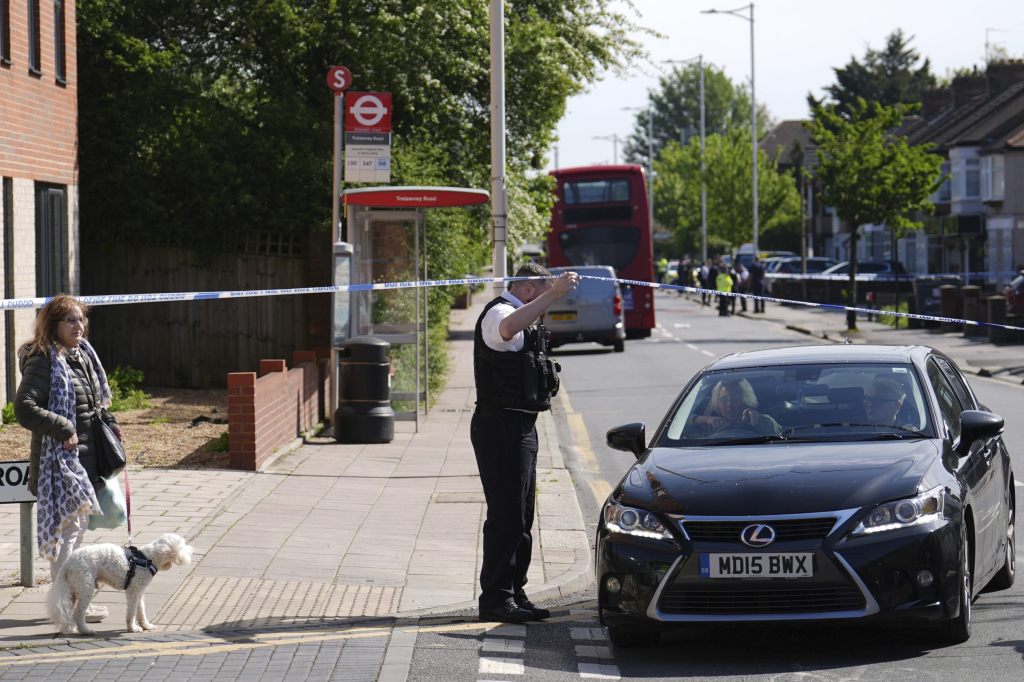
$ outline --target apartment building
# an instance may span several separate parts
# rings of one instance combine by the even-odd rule
[[[61,292],[79,292],[78,235],[77,90],[75,0],[0,0],[0,254],[0,274],[4,299],[48,296]],[[35,311],[30,309],[4,310],[0,344],[0,405],[12,400],[19,380],[15,348],[30,337]]]

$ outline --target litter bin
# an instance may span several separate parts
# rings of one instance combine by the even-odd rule
[[[348,443],[385,443],[394,440],[394,412],[390,404],[389,363],[388,354],[390,343],[370,335],[350,338],[339,347],[339,403],[334,415],[334,437],[337,442]]]

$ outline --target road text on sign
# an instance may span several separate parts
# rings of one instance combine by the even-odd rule
[[[29,467],[29,461],[16,461],[14,462],[0,462],[0,503],[34,502],[36,498],[29,492],[27,488]]]
[[[379,93],[353,92],[347,97],[344,128],[346,132],[373,133],[386,133],[391,131],[391,93]]]
[[[342,93],[350,87],[352,82],[352,77],[350,72],[345,66],[331,66],[328,71],[326,78],[328,87],[337,94]]]

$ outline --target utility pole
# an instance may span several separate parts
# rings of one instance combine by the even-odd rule
[[[618,145],[620,141],[625,141],[616,134],[610,134],[612,135],[595,136],[591,139],[600,140],[609,140],[613,142],[613,164],[618,165]]]
[[[751,80],[751,125],[752,147],[752,179],[753,188],[752,192],[753,228],[753,244],[754,254],[758,254],[759,230],[758,207],[758,188],[757,171],[758,167],[757,120],[756,110],[757,112],[755,81],[754,17],[754,16],[754,3],[730,10],[721,10],[713,9],[701,11],[705,14],[728,14],[742,19],[749,22],[750,26]],[[741,13],[743,11],[749,11],[749,17]]]
[[[499,279],[494,286],[495,296],[500,295],[505,289],[504,279],[507,275],[507,254],[506,250],[507,228],[507,218],[505,120],[504,28],[503,0],[490,0],[489,10],[490,26],[490,56],[491,170],[491,207],[493,252],[492,257],[492,276]]]
[[[702,264],[707,260],[708,254],[707,221],[707,205],[706,184],[704,176],[705,170],[705,72],[702,55],[682,60],[664,60],[665,63],[678,64],[686,64],[697,59],[700,71],[699,83],[700,115],[700,159],[701,181],[701,206]]]

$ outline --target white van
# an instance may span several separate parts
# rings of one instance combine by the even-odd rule
[[[582,276],[579,287],[556,301],[550,306],[544,318],[544,324],[551,333],[551,348],[570,343],[595,342],[612,347],[615,352],[623,352],[625,337],[623,298],[619,283],[606,280],[616,278],[615,270],[609,266],[571,266],[551,268],[553,274],[571,270]],[[587,275],[608,278],[604,280],[589,279]]]

